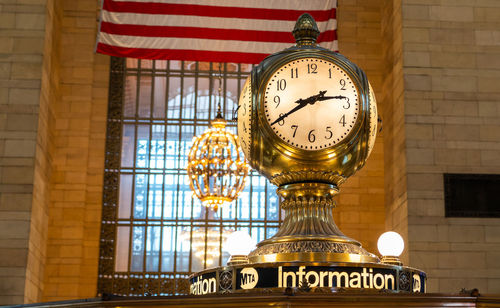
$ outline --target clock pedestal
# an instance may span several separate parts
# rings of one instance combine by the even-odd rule
[[[285,219],[277,233],[272,238],[262,241],[248,256],[248,263],[231,263],[227,266],[209,269],[193,274],[190,278],[190,292],[195,295],[235,293],[282,292],[292,292],[297,289],[333,293],[346,289],[362,292],[366,290],[394,293],[426,293],[426,273],[394,262],[381,262],[378,257],[364,250],[359,242],[344,235],[335,224],[333,217],[334,197],[338,192],[341,184],[363,166],[368,156],[376,135],[376,102],[365,73],[353,63],[339,54],[317,46],[316,41],[319,31],[313,18],[307,13],[298,18],[293,34],[296,40],[296,45],[269,56],[253,69],[240,98],[238,117],[238,129],[249,164],[276,185],[282,200],[280,206],[285,212]]]
[[[350,262],[379,262],[378,257],[364,250],[359,242],[344,235],[335,224],[332,211],[335,206],[333,198],[338,192],[338,188],[334,184],[316,183],[295,183],[281,186],[277,192],[283,199],[280,205],[285,212],[285,217],[282,225],[275,236],[259,243],[257,248],[249,254],[249,259],[251,263],[274,262],[307,261]]]

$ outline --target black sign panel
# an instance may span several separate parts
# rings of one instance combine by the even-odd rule
[[[205,272],[199,275],[194,275],[191,279],[191,294],[199,295],[220,292],[233,292],[256,289],[283,288],[295,288],[303,286],[310,287],[366,289],[425,293],[425,285],[426,277],[425,273],[409,268],[386,265],[379,265],[371,267],[353,266],[310,266],[306,265],[282,266],[275,264],[275,266],[255,266],[249,265],[245,267],[225,268],[219,272],[216,268],[213,272]],[[220,274],[219,281],[226,281],[221,288],[216,279],[218,271]]]
[[[202,295],[206,294],[215,293],[218,291],[217,280],[217,271],[214,270],[213,272],[208,272],[195,276],[190,279],[190,294],[198,295]]]
[[[322,287],[335,288],[339,287],[348,288],[361,288],[397,290],[397,271],[392,269],[378,268],[346,267],[306,266],[280,266],[276,268],[257,268],[249,267],[237,269],[236,282],[236,289],[242,289],[288,287],[298,287],[303,284],[307,284],[310,287]]]

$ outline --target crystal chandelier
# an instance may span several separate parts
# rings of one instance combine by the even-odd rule
[[[219,64],[219,93],[217,107],[217,114],[215,118],[211,123],[212,127],[207,130],[201,135],[193,137],[193,144],[188,155],[188,160],[187,171],[191,189],[200,200],[204,206],[213,208],[216,211],[219,207],[236,199],[245,185],[245,180],[249,170],[248,164],[245,161],[239,141],[236,135],[226,129],[226,122],[223,117],[221,111],[221,100],[222,94],[221,81],[222,77],[221,68],[221,64]]]
[[[212,266],[216,260],[218,260],[221,253],[221,243],[223,243],[227,240],[229,229],[222,232],[219,227],[210,226],[210,223],[219,219],[213,208],[206,208],[201,211],[197,221],[204,221],[204,224],[199,226],[195,226],[191,229],[186,229],[181,232],[181,240],[187,243],[190,243],[194,256],[199,260],[203,260],[202,264],[206,267]]]

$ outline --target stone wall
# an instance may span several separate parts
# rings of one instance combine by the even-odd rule
[[[382,25],[384,64],[382,70],[384,78],[382,89],[382,99],[384,103],[382,113],[384,137],[385,187],[385,198],[386,228],[400,233],[407,243],[408,238],[407,201],[406,188],[407,184],[406,172],[405,129],[404,113],[405,111],[403,73],[401,3],[397,0],[385,1],[382,10]],[[404,263],[409,264],[408,251],[406,248],[401,258]]]
[[[0,3],[0,95],[0,304],[7,304],[91,297],[96,296],[98,253],[107,98],[109,57],[95,54],[93,50],[95,42],[99,4],[97,0],[64,1],[60,0],[35,1],[25,0],[15,1],[7,0]]]
[[[384,131],[378,134],[374,148],[365,166],[352,177],[347,180],[340,188],[340,194],[338,198],[338,206],[334,211],[334,217],[335,221],[343,233],[359,241],[368,251],[378,254],[376,243],[379,235],[385,231],[384,195]],[[383,73],[383,59],[381,23],[381,1],[369,0],[343,0],[338,2],[337,18],[338,22],[338,38],[340,52],[365,71],[374,90],[378,101],[379,112],[385,108],[385,102],[382,96]]]
[[[51,50],[50,42],[44,45],[45,34],[52,31],[47,12],[51,2],[42,1],[2,1],[0,5],[0,181],[0,304],[16,304],[39,299],[43,285],[42,278],[45,250],[45,242],[48,198],[47,179],[50,173],[50,157],[44,154],[50,147],[50,131],[49,124],[50,112],[48,105],[49,92],[42,91],[42,84],[47,81],[47,74],[51,67],[42,65],[45,60],[44,53]]]
[[[54,107],[53,102],[57,100],[59,87],[58,53],[57,48],[59,41],[58,28],[60,24],[60,16],[56,1],[48,0],[46,6],[45,37],[44,35],[42,73],[37,138],[33,184],[33,198],[31,214],[30,235],[29,249],[24,297],[25,302],[35,302],[40,300],[44,288],[43,277],[45,268],[46,256],[47,227],[49,212],[50,188],[49,181],[52,169],[53,133]]]
[[[50,183],[50,215],[48,225],[47,254],[44,280],[45,286],[41,300],[45,301],[95,297],[97,293],[97,277],[99,237],[100,231],[106,125],[109,66],[109,57],[94,53],[99,5],[98,0],[73,0],[71,1],[59,1],[62,21],[60,31],[61,42],[58,46],[60,78],[60,95],[54,103],[54,148],[51,154],[53,162]]]
[[[477,288],[483,293],[500,293],[500,219],[444,218],[443,173],[500,173],[500,1],[490,1],[404,0],[402,7],[402,20],[405,121],[405,140],[407,183],[408,221],[408,235],[411,265],[426,270],[429,277],[429,292],[456,292],[463,288]]]

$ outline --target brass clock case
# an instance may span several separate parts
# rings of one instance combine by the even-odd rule
[[[249,163],[274,184],[278,186],[286,184],[301,182],[315,182],[330,183],[338,186],[363,166],[368,155],[369,105],[369,84],[364,72],[351,62],[341,55],[317,46],[296,46],[267,58],[252,71],[252,99],[253,107],[252,124],[251,141]],[[312,58],[330,62],[339,67],[347,74],[352,81],[356,89],[359,107],[357,119],[349,133],[338,143],[330,147],[315,151],[305,150],[292,146],[281,139],[274,133],[264,115],[265,87],[271,77],[275,72],[288,63],[305,58]]]

